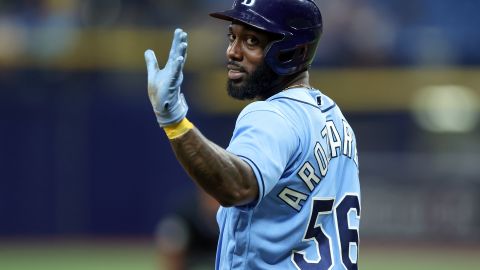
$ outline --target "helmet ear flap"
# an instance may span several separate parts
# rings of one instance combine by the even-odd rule
[[[294,59],[296,54],[297,54],[297,50],[295,49],[286,49],[288,50],[280,51],[277,55],[277,59],[281,64],[285,64],[290,62]]]
[[[318,40],[315,40],[310,42],[304,43],[297,45],[293,48],[288,48],[284,49],[280,48],[280,44],[273,43],[269,49],[266,55],[266,61],[275,72],[280,75],[287,75],[295,73],[306,70],[310,65],[313,61],[316,51]]]

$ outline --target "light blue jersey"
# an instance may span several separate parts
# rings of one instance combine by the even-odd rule
[[[221,207],[216,216],[221,230],[217,252],[216,269],[224,270],[237,269],[248,270],[269,269],[357,269],[359,242],[358,234],[360,215],[360,191],[356,140],[353,131],[336,104],[318,90],[302,88],[295,88],[277,94],[264,101],[253,102],[240,113],[228,150],[246,161],[252,168],[257,178],[259,190],[259,198],[254,204],[242,207]]]

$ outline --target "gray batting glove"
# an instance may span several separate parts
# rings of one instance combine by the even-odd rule
[[[148,75],[148,95],[158,122],[161,127],[180,122],[186,116],[188,109],[184,96],[179,90],[183,80],[183,67],[186,59],[187,43],[187,33],[180,29],[176,29],[174,35],[172,45],[167,63],[163,69],[159,69],[157,60],[153,51],[149,49],[145,51],[145,58]]]

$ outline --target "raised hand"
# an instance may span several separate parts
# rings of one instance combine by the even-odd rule
[[[185,117],[188,110],[188,106],[180,89],[183,79],[183,67],[186,60],[187,42],[187,33],[180,29],[176,29],[174,35],[172,45],[167,62],[164,68],[160,69],[154,52],[150,49],[145,51],[145,58],[148,75],[148,95],[159,124],[163,127],[169,125],[180,122]]]

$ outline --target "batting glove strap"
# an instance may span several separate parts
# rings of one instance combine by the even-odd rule
[[[175,124],[181,122],[185,118],[188,111],[188,106],[185,99],[183,94],[179,92],[179,95],[174,104],[164,104],[163,110],[159,111],[154,106],[154,111],[158,122],[161,127],[165,127],[169,125]]]

